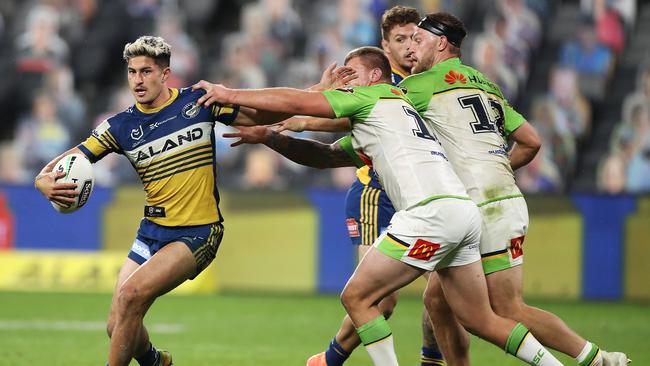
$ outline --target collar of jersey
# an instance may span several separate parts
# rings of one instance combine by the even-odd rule
[[[158,112],[164,108],[169,105],[177,98],[179,93],[177,88],[169,88],[171,92],[171,96],[165,103],[158,107],[150,109],[144,108],[140,103],[136,102],[136,106],[137,108],[140,112],[149,114]]]
[[[392,73],[399,75],[400,77],[405,78],[409,75],[408,74],[400,72],[400,71],[395,68],[391,68]]]
[[[452,58],[447,59],[433,66],[435,67],[432,68],[439,68],[444,66],[442,65],[448,65],[452,64],[456,65],[460,65],[460,58],[456,57],[452,57]]]

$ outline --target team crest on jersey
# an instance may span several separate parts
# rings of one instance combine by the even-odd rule
[[[136,140],[140,140],[143,136],[143,131],[142,126],[137,127],[139,128],[133,129],[132,130],[130,136],[132,139]]]
[[[456,72],[452,70],[450,70],[445,76],[445,82],[451,85],[455,84],[457,82],[461,82],[459,83],[465,84],[467,83],[466,76],[461,73]]]
[[[193,102],[186,104],[182,109],[182,116],[187,119],[190,119],[196,116],[197,116],[200,111],[201,107],[194,102]]]

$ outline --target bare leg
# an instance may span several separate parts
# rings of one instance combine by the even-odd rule
[[[344,288],[341,297],[344,306],[353,323],[357,327],[381,315],[378,304],[383,298],[413,281],[426,271],[411,266],[391,258],[372,247],[362,260]]]
[[[148,343],[148,337],[142,321],[146,312],[157,297],[173,289],[192,276],[196,274],[196,262],[190,250],[184,243],[176,242],[167,245],[136,270],[124,281],[115,294],[116,300],[115,306],[111,313],[112,320],[111,345],[109,356],[109,366],[127,366],[136,353],[141,349],[143,339],[147,339],[146,347]]]
[[[336,340],[342,348],[350,353],[361,344],[360,340],[353,323],[347,314],[346,314],[338,331],[335,337]],[[379,305],[379,309],[386,319],[389,319],[393,312],[398,300],[398,292],[395,291],[380,301]],[[371,247],[369,246],[358,246],[358,258],[362,259]]]
[[[522,323],[531,331],[542,344],[575,358],[581,351],[587,342],[572,330],[556,315],[528,305],[524,303],[522,294],[523,280],[523,265],[511,268],[490,274],[486,276],[491,305],[496,314],[509,318]]]
[[[433,323],[433,329],[435,333],[435,338],[444,356],[448,366],[466,366],[470,365],[469,352],[470,342],[469,335],[460,323],[449,306],[444,295],[437,273],[431,273],[428,280],[424,295],[424,302]]]

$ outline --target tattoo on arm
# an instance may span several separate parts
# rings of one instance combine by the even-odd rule
[[[337,144],[326,144],[313,140],[293,138],[273,131],[268,138],[265,145],[289,159],[299,164],[320,169],[352,166],[356,166],[351,156],[346,152]]]

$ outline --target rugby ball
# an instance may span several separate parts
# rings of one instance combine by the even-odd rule
[[[56,164],[54,171],[59,172],[65,172],[66,176],[57,179],[56,183],[77,183],[76,191],[78,195],[75,202],[68,207],[62,206],[54,202],[51,203],[55,210],[61,213],[72,213],[85,205],[91,195],[94,185],[94,178],[92,169],[92,165],[85,155],[76,153],[67,155]]]

